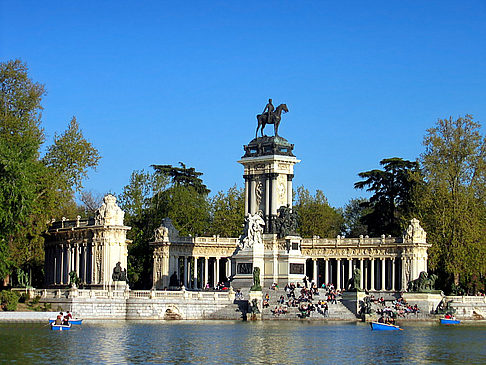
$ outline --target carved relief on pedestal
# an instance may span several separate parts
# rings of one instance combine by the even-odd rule
[[[261,208],[262,198],[264,187],[262,186],[264,186],[263,182],[261,178],[256,178],[255,185],[255,191],[256,205],[260,210]]]
[[[102,267],[102,251],[99,246],[96,249],[96,267],[98,276],[97,281],[97,283],[101,283],[102,281],[102,276],[103,272]]]
[[[279,175],[277,179],[277,194],[278,206],[287,205],[287,180],[285,175]]]

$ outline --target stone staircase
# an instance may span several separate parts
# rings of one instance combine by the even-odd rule
[[[269,304],[269,308],[263,308],[262,318],[269,320],[291,320],[300,319],[300,310],[296,307],[287,307],[288,313],[275,316],[272,312],[276,306],[280,306],[281,305],[276,303],[282,294],[287,301],[287,296],[284,290],[279,288],[278,290],[264,289],[263,292],[263,298],[268,293],[270,297]],[[345,307],[339,299],[338,299],[336,304],[328,304],[329,308],[328,317],[324,317],[323,313],[319,310],[313,311],[307,319],[316,320],[356,320],[357,318],[349,309]],[[321,300],[325,300],[327,299],[323,291],[313,297],[313,302],[314,304]]]

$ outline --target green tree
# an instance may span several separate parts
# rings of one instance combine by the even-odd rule
[[[59,177],[58,181],[65,185],[60,187],[68,191],[74,190],[79,191],[82,189],[82,183],[87,177],[88,169],[91,168],[95,169],[100,159],[99,153],[93,145],[85,139],[79,127],[76,117],[73,117],[70,122],[66,131],[60,135],[55,135],[53,144],[47,148],[47,152],[43,159],[44,164],[54,171]]]
[[[44,141],[44,135],[41,127],[42,97],[45,93],[44,86],[29,79],[27,66],[19,60],[0,63],[0,82],[1,86],[0,103],[0,278],[5,278],[15,266],[30,270],[34,266],[39,267],[42,263],[44,253],[42,235],[52,217],[60,218],[63,213],[77,209],[72,193],[86,176],[86,169],[95,166],[99,157],[96,150],[83,138],[74,119],[64,135],[56,138],[53,146],[47,148],[47,155],[40,159],[40,148]],[[93,155],[86,159],[85,154]],[[77,160],[71,161],[74,156]]]
[[[474,277],[484,277],[486,270],[486,227],[485,201],[486,183],[486,138],[480,134],[480,124],[475,122],[470,115],[456,119],[439,119],[433,128],[428,129],[424,138],[425,152],[420,156],[427,185],[421,209],[425,212],[425,227],[428,233],[428,241],[433,244],[429,252],[430,258],[429,262],[430,268],[445,276],[449,289],[453,284],[468,286]]]
[[[27,230],[34,224],[32,213],[35,207],[39,192],[37,182],[39,177],[45,173],[44,168],[39,161],[39,149],[44,140],[44,135],[40,125],[42,108],[41,99],[45,92],[44,86],[38,83],[34,83],[28,76],[27,66],[18,60],[0,63],[0,82],[1,86],[0,109],[0,269],[0,277],[4,278],[9,274],[14,263],[11,256],[11,250],[20,237],[23,240]]]
[[[355,199],[351,199],[348,204],[344,207],[343,212],[346,235],[348,237],[358,237],[361,235],[367,235],[368,233],[367,226],[362,222],[363,216],[369,213],[370,208],[366,207],[368,203],[368,199],[362,198]]]
[[[242,233],[244,218],[244,190],[239,188],[235,185],[229,189],[225,194],[223,191],[218,192],[210,201],[211,213],[211,219],[210,234],[217,235],[224,237],[239,237]]]
[[[340,211],[330,206],[323,192],[318,189],[313,197],[309,191],[302,186],[297,188],[296,201],[293,208],[298,213],[299,234],[304,237],[311,237],[315,235],[322,237],[335,237],[343,232],[343,227],[344,220]]]
[[[200,178],[202,174],[193,168],[187,168],[181,162],[181,167],[172,167],[168,165],[153,165],[155,172],[136,171],[132,174],[129,184],[125,186],[120,197],[120,207],[126,211],[126,224],[132,227],[127,236],[134,242],[129,246],[129,258],[128,273],[134,288],[146,288],[151,286],[152,252],[149,243],[154,239],[154,231],[160,224],[163,218],[167,217],[171,218],[175,226],[179,231],[181,235],[202,235],[208,233],[210,220],[210,210],[207,195],[208,190]]]
[[[367,191],[375,193],[370,197],[369,202],[362,202],[363,208],[369,208],[369,210],[362,218],[362,223],[368,227],[369,234],[373,236],[378,236],[383,234],[396,236],[400,236],[407,221],[416,209],[414,204],[415,202],[414,193],[418,184],[420,184],[421,179],[418,162],[414,162],[395,157],[381,160],[380,163],[384,168],[383,170],[376,169],[359,173],[358,177],[365,179],[354,184],[355,188],[360,189],[366,188]]]

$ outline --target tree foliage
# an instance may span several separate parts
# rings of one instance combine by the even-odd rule
[[[348,204],[344,207],[343,212],[344,221],[346,236],[349,237],[358,237],[361,235],[368,235],[368,230],[366,224],[363,224],[363,216],[370,213],[370,209],[371,208],[367,207],[368,203],[368,199],[362,198],[356,198],[350,200]]]
[[[244,190],[235,185],[229,189],[225,194],[223,191],[218,192],[210,201],[211,213],[211,217],[210,234],[217,235],[224,237],[239,237],[242,233],[244,218]]]
[[[297,188],[296,201],[293,208],[298,213],[298,231],[301,236],[306,237],[311,237],[315,235],[322,237],[335,237],[343,232],[344,224],[344,220],[340,211],[331,207],[328,202],[324,194],[321,190],[317,190],[314,196],[306,189],[302,186]]]
[[[44,159],[40,158],[41,147],[45,139],[41,126],[42,108],[42,97],[45,93],[44,86],[29,79],[27,66],[17,59],[0,64],[0,82],[1,86],[0,103],[0,278],[4,278],[11,273],[14,267],[30,267],[41,264],[43,259],[43,233],[52,217],[60,218],[63,213],[77,209],[73,197],[73,191],[86,176],[87,169],[96,166],[99,157],[97,152],[83,137],[74,119],[64,135],[56,139],[53,146],[47,148],[48,152]],[[74,156],[79,159],[75,163],[70,159]]]
[[[408,220],[415,210],[414,200],[414,192],[421,179],[418,162],[414,162],[395,157],[381,160],[380,163],[384,168],[383,170],[376,169],[359,173],[358,176],[364,180],[355,183],[355,188],[360,189],[366,188],[366,190],[373,193],[368,202],[362,202],[363,208],[368,208],[368,212],[362,217],[362,224],[367,225],[369,236],[379,236],[383,234],[396,236],[400,236],[404,228],[404,224]]]
[[[475,122],[470,115],[456,119],[439,119],[433,128],[428,129],[424,138],[425,152],[420,156],[427,185],[423,198],[422,211],[424,212],[426,229],[428,233],[428,239],[433,245],[429,251],[430,257],[429,263],[431,268],[450,278],[448,282],[449,286],[470,283],[474,277],[484,277],[486,273],[486,242],[485,238],[486,226],[485,196],[486,192],[486,138],[480,134],[480,124]]]

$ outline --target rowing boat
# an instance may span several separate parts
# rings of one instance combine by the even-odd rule
[[[71,328],[71,324],[67,325],[57,325],[53,323],[51,323],[51,330],[63,331],[70,330]]]
[[[460,324],[460,320],[454,319],[448,318],[450,319],[445,318],[441,318],[440,321],[441,324],[453,325],[454,324]]]
[[[372,330],[386,331],[393,330],[404,330],[399,327],[400,326],[395,325],[382,323],[376,322],[371,322],[370,325]]]

